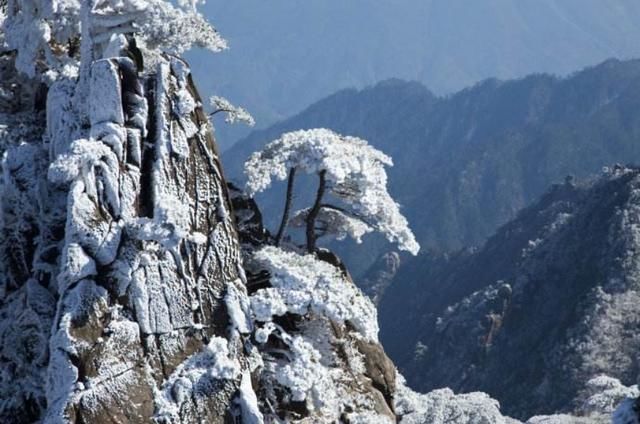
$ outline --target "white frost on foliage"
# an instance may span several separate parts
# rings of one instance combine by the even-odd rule
[[[100,168],[109,174],[113,174],[113,169],[117,163],[117,159],[110,148],[100,141],[81,139],[72,142],[68,153],[59,156],[57,160],[50,166],[48,176],[49,180],[56,184],[64,184],[69,183],[80,177],[85,184],[93,185],[93,178],[92,174],[96,168]],[[107,163],[101,164],[104,159]]]
[[[382,395],[371,387],[366,356],[362,351],[362,344],[368,345],[368,341],[376,342],[378,329],[376,311],[371,301],[362,294],[345,273],[333,265],[320,260],[314,255],[303,255],[268,246],[253,253],[248,262],[252,269],[268,272],[271,287],[259,289],[249,297],[255,323],[254,338],[262,355],[264,365],[260,374],[261,402],[266,422],[342,422],[391,424],[391,411],[386,412]],[[295,330],[289,333],[273,318],[289,313],[300,318]],[[291,402],[301,402],[309,414],[303,418],[295,414],[287,414]]]
[[[370,399],[354,390],[354,372],[361,372],[349,368],[344,364],[340,364],[332,343],[339,343],[337,339],[327,333],[327,327],[317,321],[309,322],[310,327],[303,330],[302,335],[291,336],[280,329],[276,330],[280,341],[287,346],[287,350],[265,350],[265,368],[262,375],[262,387],[269,391],[276,387],[279,393],[282,388],[287,388],[281,400],[272,399],[272,402],[303,402],[318,422],[337,422],[345,410],[364,409],[371,409]],[[285,355],[284,359],[274,359],[273,353]]]
[[[277,329],[276,325],[272,322],[267,322],[261,327],[257,327],[254,332],[255,339],[259,344],[263,344],[267,342],[270,335]]]
[[[244,167],[248,177],[247,187],[251,195],[269,187],[274,177],[279,180],[284,180],[290,168],[295,168],[311,175],[325,169],[327,180],[337,184],[345,182],[350,175],[365,172],[367,166],[385,165],[392,166],[391,158],[374,148],[368,145],[366,141],[355,137],[342,136],[328,129],[313,129],[296,131],[283,134],[280,138],[267,144],[262,151],[254,153]]]
[[[612,413],[621,402],[628,398],[636,398],[640,396],[640,391],[637,385],[628,387],[623,385],[618,379],[604,375],[600,375],[592,379],[587,382],[587,389],[589,396],[581,406],[580,411],[585,414],[596,413],[604,413],[608,414]]]
[[[432,391],[425,394],[418,394],[406,386],[404,378],[398,374],[397,379],[397,391],[395,401],[396,412],[400,419],[400,424],[450,424],[454,423],[477,424],[514,424],[518,422],[499,413],[499,402],[491,398],[485,393],[478,392],[455,395],[453,391],[447,388]]]
[[[377,341],[378,329],[376,310],[370,300],[360,292],[358,288],[347,280],[343,272],[334,266],[318,259],[313,255],[303,255],[285,251],[276,247],[268,246],[254,253],[253,258],[258,264],[269,272],[271,276],[270,280],[272,287],[258,290],[251,297],[251,307],[257,321],[270,322],[273,316],[280,316],[288,312],[299,315],[304,315],[310,312],[326,317],[337,323],[349,322],[368,340]]]
[[[385,235],[389,241],[398,243],[400,249],[408,251],[415,255],[419,251],[419,247],[405,217],[401,214],[399,206],[391,197],[387,190],[387,176],[384,166],[392,166],[391,158],[368,144],[365,140],[354,137],[340,135],[328,129],[312,129],[285,133],[278,139],[266,145],[264,149],[253,154],[245,164],[245,173],[248,177],[247,188],[250,195],[263,191],[270,186],[274,178],[278,180],[285,180],[290,169],[294,168],[304,173],[313,174],[325,171],[328,192],[351,208],[354,215]]]
[[[161,0],[147,0],[148,6],[144,22],[135,22],[143,38],[151,48],[160,48],[176,54],[180,54],[193,47],[199,47],[218,52],[228,48],[227,42],[203,16],[193,7],[175,7],[169,1]]]
[[[322,380],[327,378],[327,373],[325,367],[320,363],[321,355],[313,346],[302,337],[296,336],[291,339],[289,344],[292,360],[276,369],[276,380],[282,385],[290,390],[293,401],[303,401],[310,395],[318,399],[322,394],[318,389],[323,386]]]
[[[316,227],[320,229],[320,236],[328,235],[334,237],[338,240],[343,240],[348,236],[355,240],[357,243],[361,243],[364,235],[373,231],[373,228],[362,221],[351,217],[340,211],[323,207],[320,210],[316,219]],[[305,209],[296,212],[289,222],[291,226],[303,228],[305,227],[309,209]]]
[[[290,335],[275,324],[274,339],[279,341],[261,347],[264,359],[264,369],[261,376],[262,400],[264,405],[269,405],[269,413],[265,411],[265,422],[279,422],[283,418],[284,422],[301,423],[311,422],[326,423],[351,422],[391,423],[383,418],[386,414],[380,411],[380,394],[371,390],[365,373],[364,356],[360,351],[351,331],[344,333],[336,333],[336,325],[326,318],[307,316],[296,335]],[[303,402],[310,415],[301,419],[294,414],[278,418],[278,412],[290,410],[286,405],[295,400]],[[286,349],[277,348],[284,345]]]
[[[231,124],[238,122],[242,122],[250,126],[255,126],[255,121],[251,114],[244,108],[233,105],[230,101],[223,97],[217,96],[212,96],[210,99],[210,104],[213,108],[211,115],[213,115],[220,112],[225,114],[225,122]]]
[[[7,7],[8,12],[0,30],[3,34],[8,48],[17,51],[16,68],[30,77],[36,77],[39,72],[53,71],[53,76],[67,66],[73,66],[73,60],[68,56],[66,51],[69,41],[79,33],[79,20],[80,0],[9,0]],[[45,63],[48,69],[41,69],[37,66]]]
[[[174,5],[172,1],[160,0],[98,0],[91,11],[90,20],[92,29],[91,34],[94,42],[101,43],[108,42],[113,34],[122,33],[134,33],[152,49],[159,48],[170,52],[179,54],[195,46],[217,51],[227,48],[226,42],[195,8],[185,4]]]
[[[217,52],[227,48],[227,43],[196,9],[196,1],[186,3],[181,1],[178,5],[166,0],[59,0],[8,0],[6,20],[0,17],[1,32],[8,49],[17,50],[16,68],[31,77],[42,76],[49,82],[61,76],[67,77],[76,74],[79,64],[77,55],[71,46],[80,36],[83,44],[81,54],[87,62],[102,58],[114,34],[135,34],[140,41],[152,49],[159,48],[166,51],[179,54],[194,46],[206,48]],[[81,31],[81,21],[85,29]],[[0,48],[4,48],[0,38]]]

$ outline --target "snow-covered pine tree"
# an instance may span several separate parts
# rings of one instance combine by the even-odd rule
[[[262,151],[254,153],[245,164],[248,192],[252,194],[262,191],[270,186],[274,178],[281,180],[288,179],[287,193],[282,221],[276,237],[276,244],[280,243],[288,224],[305,228],[307,249],[311,253],[315,251],[317,238],[328,234],[342,240],[348,235],[359,242],[364,234],[377,230],[386,236],[389,241],[397,243],[399,248],[415,255],[419,252],[419,246],[397,204],[387,191],[387,177],[384,166],[392,166],[392,159],[371,146],[364,140],[355,137],[343,136],[327,129],[312,129],[285,133],[278,139],[266,145]],[[319,182],[315,202],[310,208],[295,212],[290,222],[289,215],[295,177],[298,172],[317,174]]]
[[[235,106],[226,98],[219,96],[212,96],[209,101],[210,105],[213,110],[208,114],[211,118],[219,113],[224,114],[226,123],[231,124],[241,122],[251,127],[255,125],[255,121],[252,115],[245,109],[239,106]]]

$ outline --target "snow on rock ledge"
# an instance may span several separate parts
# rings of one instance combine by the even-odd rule
[[[302,255],[269,246],[255,252],[253,258],[259,266],[267,270],[271,276],[270,280],[272,287],[259,290],[251,296],[252,311],[258,321],[267,322],[271,321],[273,316],[281,316],[287,313],[302,315],[312,313],[326,317],[335,322],[352,324],[365,339],[377,342],[378,328],[376,311],[371,301],[353,284],[348,281],[343,271],[331,264],[318,259],[313,255]]]

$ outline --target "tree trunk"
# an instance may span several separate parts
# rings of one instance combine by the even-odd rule
[[[325,190],[326,182],[326,171],[324,169],[318,173],[319,177],[319,184],[315,201],[307,216],[306,228],[307,250],[310,253],[315,253],[316,245],[317,236],[315,230],[315,222],[320,211]]]
[[[289,219],[290,211],[292,200],[293,190],[296,171],[296,168],[291,168],[289,174],[288,178],[286,195],[284,208],[281,222],[275,240],[275,245],[279,246],[281,242],[285,232]]]

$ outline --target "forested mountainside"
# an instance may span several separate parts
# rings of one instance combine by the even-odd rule
[[[394,77],[421,82],[439,95],[449,94],[489,77],[505,79],[518,78],[536,72],[564,75],[587,66],[591,66],[611,57],[631,58],[640,56],[640,6],[635,0],[484,0],[376,0],[309,0],[302,3],[295,0],[225,2],[218,0],[209,0],[203,7],[204,13],[214,21],[229,41],[231,50],[215,57],[194,50],[188,56],[204,94],[222,94],[247,107],[255,116],[261,128],[291,116],[310,104],[338,90],[351,87],[361,88]],[[241,127],[225,128],[222,124],[218,129],[225,148],[249,131]]]
[[[561,181],[569,174],[582,177],[598,171],[605,165],[618,162],[626,163],[640,160],[640,117],[634,112],[640,108],[640,61],[611,61],[584,70],[562,80],[543,74],[506,82],[490,80],[447,97],[436,97],[418,83],[390,80],[361,91],[345,90],[312,105],[302,113],[264,130],[256,131],[223,154],[231,180],[242,180],[242,165],[251,152],[286,131],[299,128],[328,127],[342,133],[362,137],[393,158],[394,167],[389,170],[390,192],[399,203],[423,249],[453,250],[466,246],[479,245],[499,227],[539,196],[553,183]],[[364,249],[353,243],[338,251],[357,277],[390,247],[377,237],[365,238]],[[259,197],[260,203],[277,218],[282,208],[284,192],[275,190],[267,196]],[[267,222],[270,229],[275,227],[275,219]],[[300,190],[300,201],[308,201]]]
[[[458,391],[483,390],[498,399],[506,412],[520,418],[559,410],[570,411],[583,405],[587,381],[601,373],[617,378],[627,385],[635,384],[638,377],[640,340],[637,330],[640,323],[637,308],[640,296],[640,169],[617,166],[607,170],[595,181],[579,184],[569,181],[554,186],[538,201],[518,214],[517,218],[502,227],[478,250],[465,250],[455,254],[418,257],[402,266],[379,304],[381,338],[389,353],[414,388],[429,390],[446,384]]]

